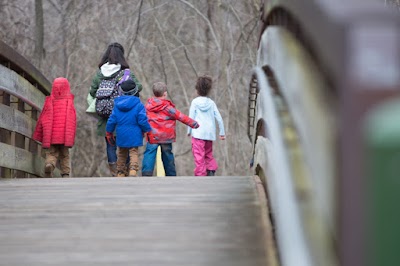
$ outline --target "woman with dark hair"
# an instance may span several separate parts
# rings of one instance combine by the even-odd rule
[[[90,92],[91,97],[95,98],[100,82],[104,79],[110,80],[118,76],[119,74],[125,72],[122,70],[130,68],[125,58],[124,53],[124,49],[122,45],[116,42],[109,45],[104,53],[98,66],[98,70],[95,75],[92,81]],[[99,117],[97,127],[97,135],[104,137],[107,147],[107,157],[110,170],[112,176],[116,176],[117,172],[116,161],[117,163],[117,155],[116,150],[117,148],[115,144],[113,145],[107,142],[106,135],[106,125],[109,118]],[[130,78],[135,82],[138,89],[138,93],[134,95],[139,97],[139,93],[142,89],[142,86],[131,70],[130,71]]]
[[[100,70],[102,66],[107,63],[112,64],[118,65],[119,63],[121,66],[121,70],[128,68],[129,68],[129,66],[124,56],[124,49],[122,45],[118,43],[114,43],[110,44],[102,57],[102,58],[98,66]]]

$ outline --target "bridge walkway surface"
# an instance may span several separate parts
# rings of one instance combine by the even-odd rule
[[[0,179],[0,265],[12,266],[17,265],[158,265],[230,265],[275,265],[272,237],[264,191],[258,177],[158,177],[142,178],[76,178]]]

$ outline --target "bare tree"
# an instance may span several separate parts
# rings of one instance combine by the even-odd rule
[[[0,1],[2,7],[0,11],[0,37],[26,57],[36,63],[38,67],[51,81],[56,77],[63,75],[69,79],[74,94],[78,117],[78,127],[76,144],[72,151],[72,170],[74,176],[108,176],[104,139],[96,135],[96,119],[85,113],[87,94],[101,56],[108,44],[116,41],[124,45],[128,62],[132,70],[144,86],[140,97],[143,102],[152,96],[151,86],[154,82],[163,81],[167,84],[170,97],[181,112],[187,113],[192,99],[196,96],[194,86],[198,75],[207,74],[213,77],[214,85],[210,96],[218,105],[224,120],[228,140],[215,142],[214,153],[219,164],[218,175],[243,175],[248,174],[251,145],[246,134],[247,120],[247,90],[251,68],[255,64],[258,36],[257,25],[260,0],[220,0],[216,1],[176,0],[172,1],[152,0],[91,1],[59,0],[50,0],[42,2],[44,38],[42,51],[47,51],[43,64],[35,61],[39,44],[38,34],[34,33],[39,22],[31,23],[40,9],[32,8],[33,3],[39,4],[40,0],[33,2],[16,0],[14,1]],[[177,142],[173,144],[178,175],[193,175],[193,164],[190,139],[186,135],[186,126],[177,123]]]
[[[41,66],[42,58],[43,60],[44,48],[44,30],[43,11],[43,7],[42,0],[35,0],[35,35],[36,39],[35,48],[35,54],[38,61],[39,68]]]

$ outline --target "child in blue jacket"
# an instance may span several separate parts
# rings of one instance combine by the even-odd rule
[[[129,79],[121,84],[120,87],[123,94],[120,96],[114,99],[114,108],[108,120],[106,128],[106,136],[108,143],[115,146],[115,139],[113,135],[114,130],[116,130],[117,139],[116,140],[116,144],[118,148],[117,171],[117,177],[125,177],[125,166],[129,152],[130,161],[129,170],[129,176],[137,176],[137,172],[139,168],[138,157],[138,147],[143,145],[143,137],[144,133],[151,131],[144,105],[141,102],[139,98],[134,96],[137,93],[138,89],[134,81]]]

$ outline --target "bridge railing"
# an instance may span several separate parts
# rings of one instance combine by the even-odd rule
[[[37,177],[44,176],[44,152],[40,144],[32,139],[32,134],[45,99],[45,96],[50,94],[51,88],[51,83],[30,63],[22,56],[6,44],[0,41],[0,176],[10,178]]]
[[[365,189],[366,161],[363,127],[369,113],[378,105],[400,94],[400,22],[399,15],[386,9],[377,1],[320,1],[271,0],[264,1],[257,65],[250,83],[249,110],[249,135],[254,144],[255,168],[257,173],[263,176],[273,205],[278,237],[283,265],[292,265],[290,246],[293,247],[293,221],[285,221],[282,191],[293,193],[298,212],[302,215],[301,221],[315,226],[302,229],[315,232],[311,234],[305,233],[299,243],[306,240],[314,265],[334,265],[336,255],[341,265],[366,265],[365,232],[366,202],[368,195]],[[291,177],[290,189],[283,186],[282,171]],[[275,164],[278,157],[285,161],[288,169],[282,170],[282,163]],[[324,252],[332,253],[328,263]],[[276,138],[276,131],[283,135]],[[310,220],[311,215],[318,219]]]

